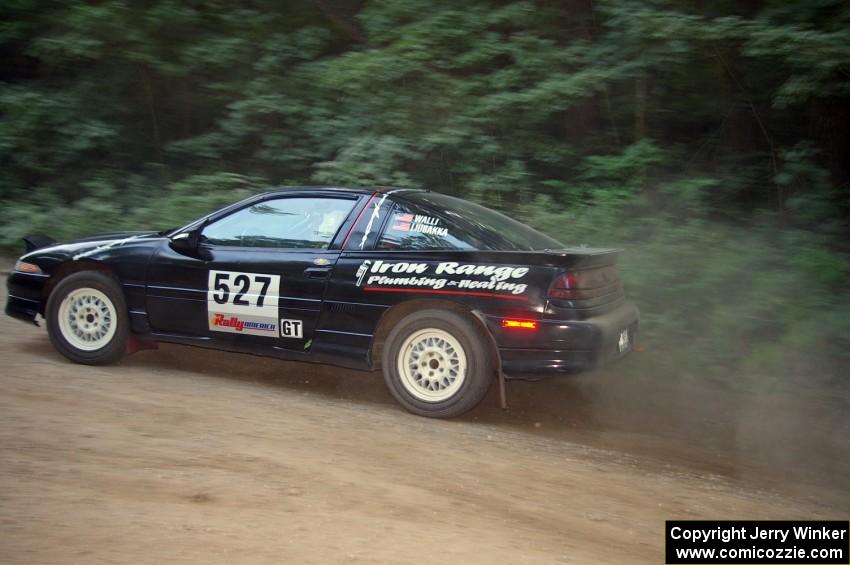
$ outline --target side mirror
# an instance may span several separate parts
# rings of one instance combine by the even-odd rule
[[[170,246],[176,251],[183,254],[192,255],[196,255],[197,254],[200,241],[200,232],[201,228],[197,228],[189,231],[180,233],[172,237],[170,241]]]

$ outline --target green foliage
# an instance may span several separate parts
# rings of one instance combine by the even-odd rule
[[[605,208],[595,205],[575,208],[567,212],[552,211],[551,202],[544,199],[520,208],[518,217],[570,245],[608,246],[624,250],[618,262],[627,293],[637,302],[642,312],[640,342],[647,352],[638,355],[638,366],[657,375],[715,379],[728,385],[749,388],[766,386],[784,389],[826,384],[842,387],[850,361],[850,297],[846,282],[850,273],[848,256],[825,248],[822,239],[802,230],[781,230],[767,222],[746,227],[720,224],[690,216],[692,200],[713,183],[706,179],[680,183],[681,193],[666,192],[669,200],[663,210],[646,200],[633,199],[628,207]]]
[[[421,186],[471,198],[523,218],[567,243],[624,246],[621,271],[644,314],[643,334],[651,351],[647,369],[667,374],[683,366],[721,378],[740,368],[750,375],[836,375],[850,366],[846,356],[850,301],[846,287],[850,175],[850,5],[839,0],[692,3],[675,0],[575,2],[406,0],[318,2],[314,0],[194,3],[177,0],[48,3],[18,0],[0,6],[0,247],[17,250],[21,236],[38,231],[64,238],[111,229],[168,228],[272,184],[325,184]]]
[[[0,237],[11,249],[20,250],[22,236],[34,233],[44,233],[60,240],[109,231],[144,230],[159,230],[178,227],[186,224],[200,216],[268,188],[268,180],[229,173],[216,173],[205,175],[193,175],[161,187],[141,184],[145,180],[137,178],[129,180],[122,191],[116,179],[104,176],[83,182],[81,186],[87,194],[70,204],[63,203],[62,196],[48,189],[35,189],[0,211]]]
[[[252,194],[268,189],[269,183],[265,179],[229,173],[216,173],[190,176],[168,185],[161,191],[154,190],[152,195],[127,212],[131,223],[141,229],[154,229],[158,230],[176,227],[186,224],[200,216],[247,197]]]

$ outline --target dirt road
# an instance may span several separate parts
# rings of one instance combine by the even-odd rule
[[[834,463],[803,469],[790,460],[778,468],[752,441],[744,450],[756,449],[755,461],[744,461],[724,444],[722,424],[702,423],[723,437],[695,444],[675,424],[670,433],[650,433],[636,425],[640,416],[613,416],[632,404],[622,389],[591,384],[618,378],[612,373],[564,381],[512,385],[513,409],[503,414],[492,397],[468,417],[455,421],[433,421],[409,415],[396,406],[376,375],[175,346],[137,353],[115,367],[90,368],[69,363],[52,349],[43,330],[0,316],[0,561],[18,563],[291,562],[660,563],[665,518],[847,518],[847,484],[839,480],[846,468],[846,438],[822,445]],[[665,403],[657,386],[645,400],[646,421],[671,424],[657,413]],[[846,429],[815,419],[847,438]]]

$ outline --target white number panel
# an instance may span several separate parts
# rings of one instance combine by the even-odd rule
[[[279,337],[278,319],[278,303],[280,283],[280,275],[226,271],[209,271],[207,301],[209,329],[213,331],[272,337]]]

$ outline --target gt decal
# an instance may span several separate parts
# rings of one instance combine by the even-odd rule
[[[278,333],[277,319],[280,279],[279,275],[225,271],[210,271],[208,278],[207,304],[209,329],[213,331],[276,337]]]
[[[280,321],[281,337],[292,338],[302,338],[303,332],[303,323],[301,320],[289,319],[281,319]]]

